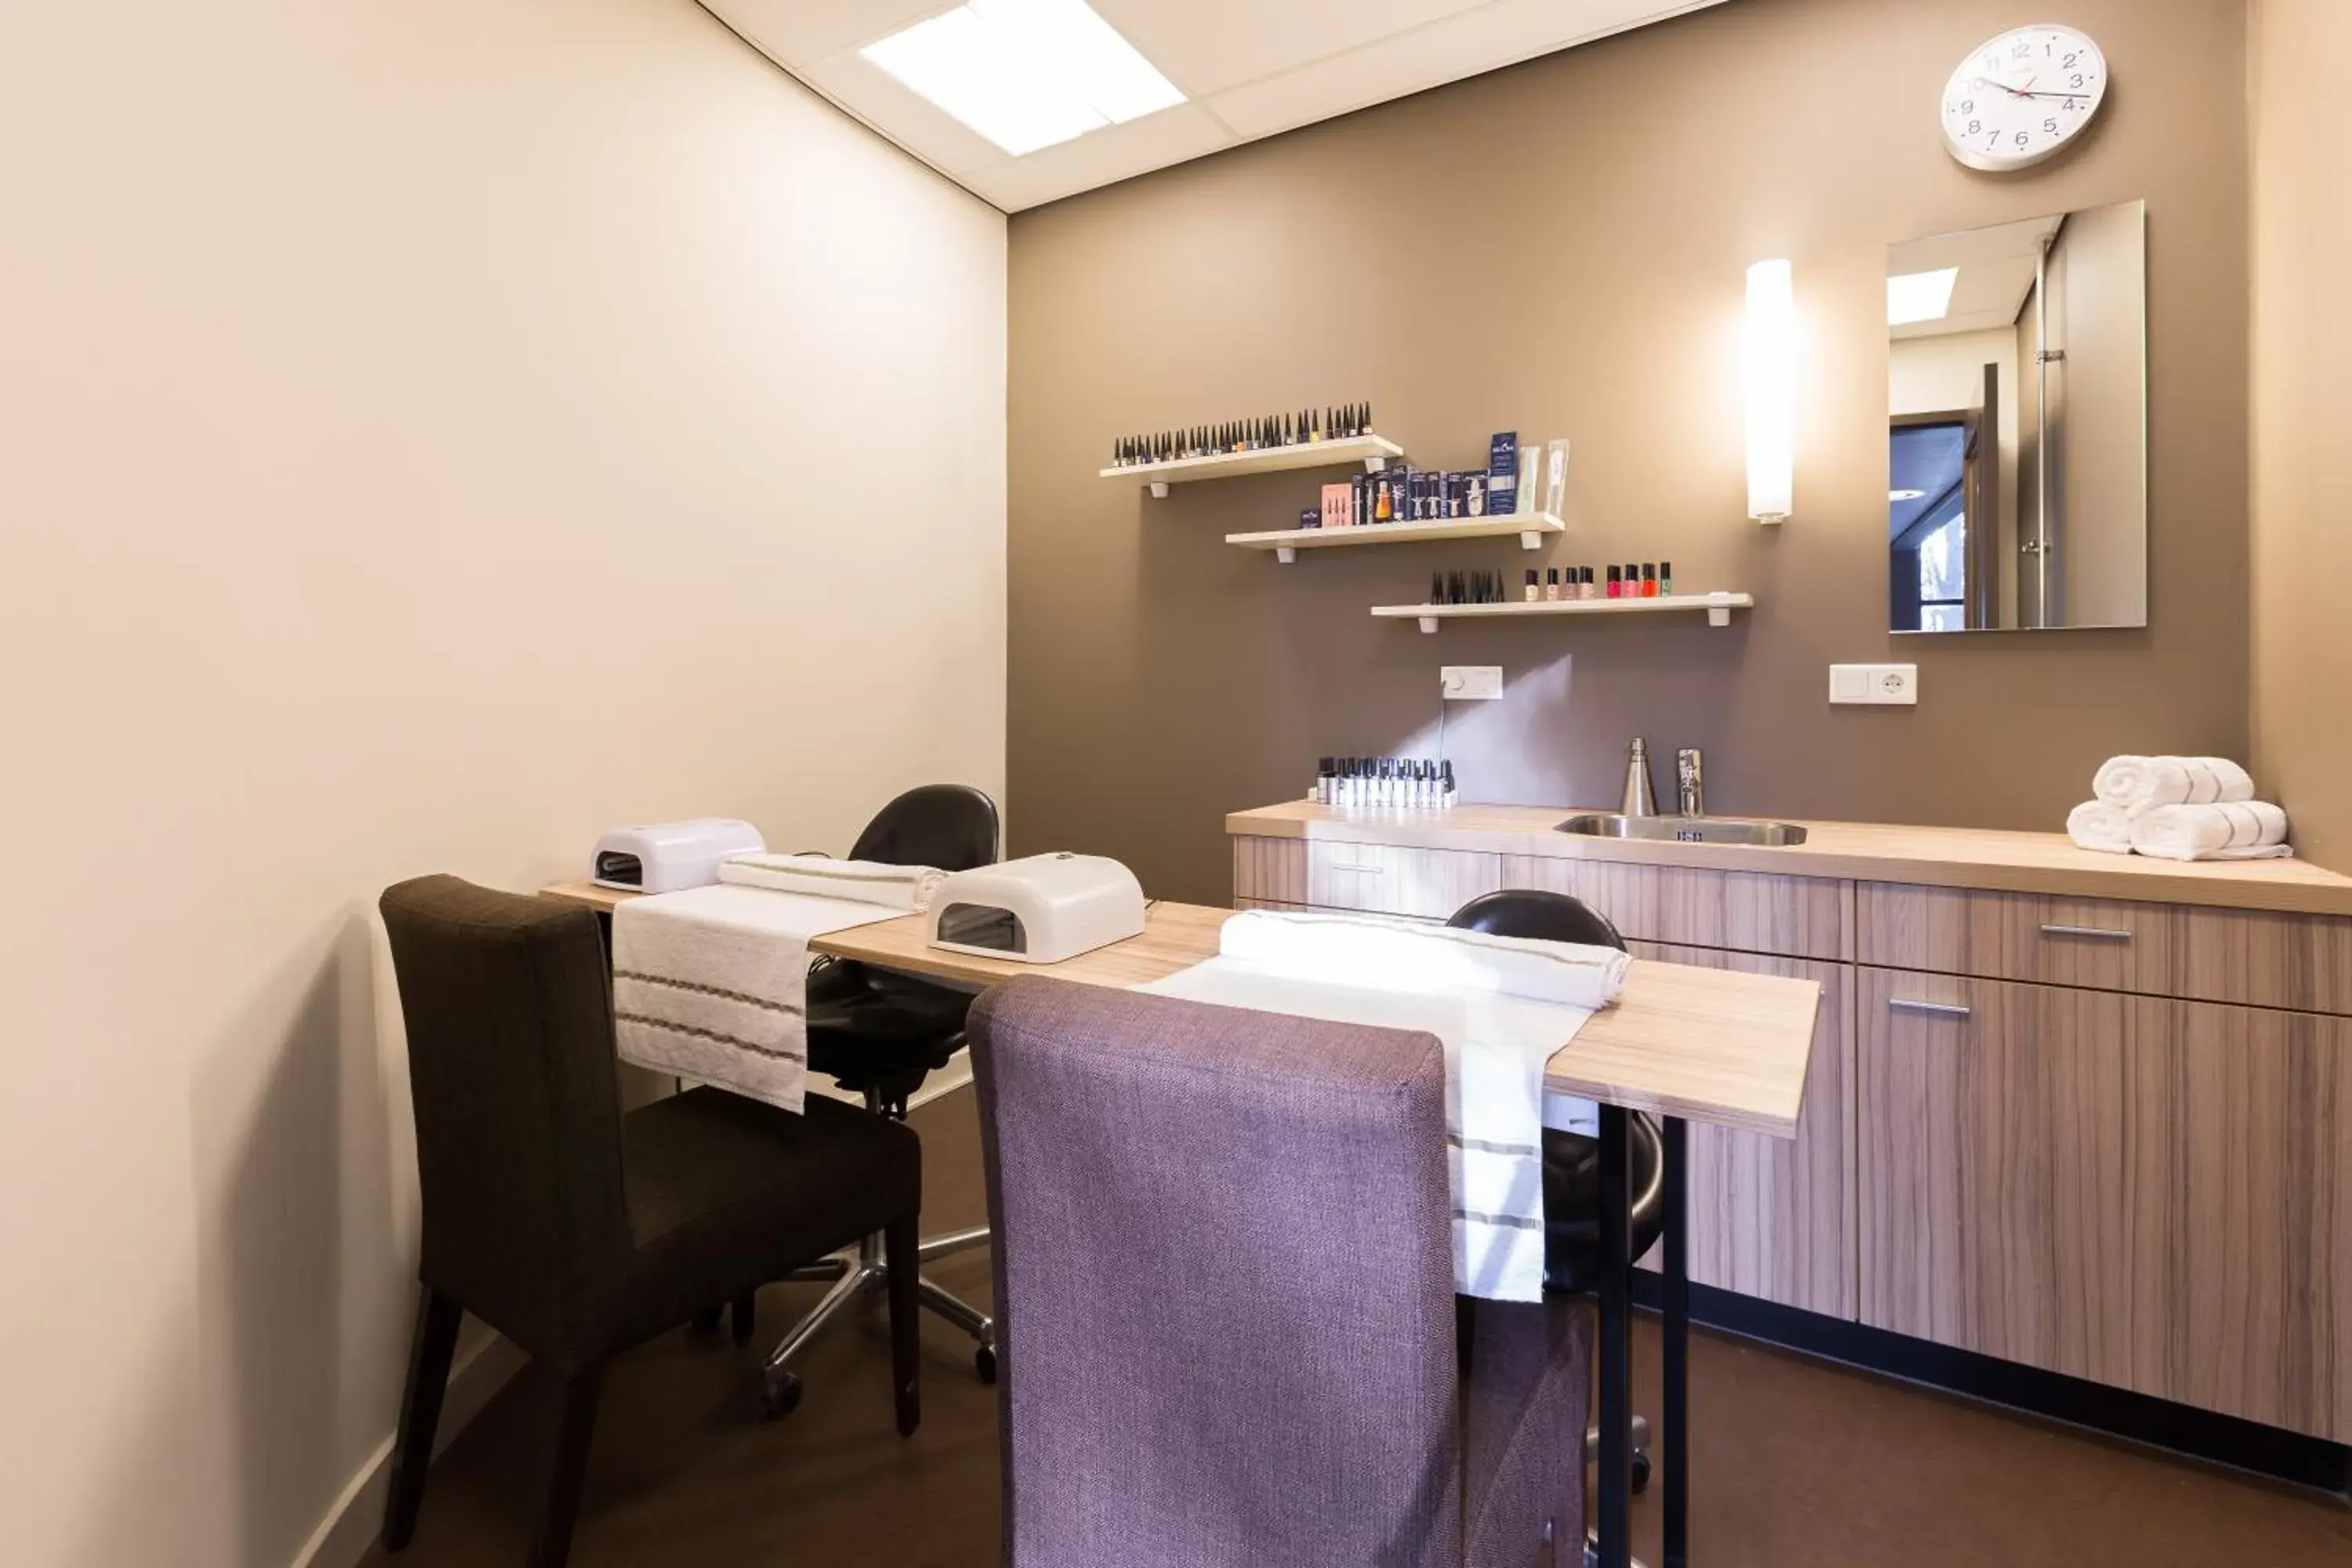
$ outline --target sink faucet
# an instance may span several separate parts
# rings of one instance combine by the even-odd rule
[[[1697,748],[1684,748],[1677,752],[1676,768],[1678,812],[1684,817],[1698,817],[1706,815],[1704,795],[1703,756]]]
[[[1645,739],[1636,736],[1629,745],[1626,780],[1619,815],[1628,817],[1648,817],[1657,815]]]

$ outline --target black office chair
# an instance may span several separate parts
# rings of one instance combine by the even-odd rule
[[[1589,1293],[1598,1289],[1600,1271],[1600,1158],[1598,1139],[1547,1128],[1543,1135],[1547,1291]],[[1496,935],[1626,949],[1624,939],[1607,918],[1574,896],[1534,889],[1506,889],[1473,899],[1448,920],[1448,926]],[[1657,1241],[1664,1225],[1662,1134],[1656,1121],[1645,1112],[1628,1118],[1633,1194],[1632,1253],[1638,1259]],[[1651,1468],[1646,1418],[1633,1418],[1633,1486],[1637,1492],[1646,1487]],[[1598,1451],[1598,1428],[1587,1432],[1588,1456]]]
[[[838,1102],[813,1098],[801,1116],[706,1087],[621,1112],[607,964],[597,916],[582,907],[489,890],[443,875],[398,883],[380,900],[405,1022],[423,1203],[422,1291],[382,1534],[387,1552],[405,1548],[414,1531],[460,1317],[470,1310],[554,1373],[562,1385],[561,1424],[529,1552],[532,1568],[556,1568],[565,1561],[579,1504],[604,1368],[614,1354],[877,1230],[898,1270],[889,1310],[898,1431],[912,1434],[919,1418],[918,1318],[912,1277],[920,1202],[920,1144],[908,1130]]]
[[[856,963],[828,959],[813,965],[808,983],[808,1067],[862,1094],[867,1109],[894,1122],[904,1122],[909,1099],[931,1072],[945,1066],[962,1046],[971,994]],[[888,803],[870,822],[851,849],[851,858],[960,870],[992,863],[998,858],[999,816],[988,795],[969,786],[933,784],[910,790]],[[763,1406],[772,1416],[787,1413],[798,1404],[802,1384],[790,1365],[820,1331],[864,1296],[890,1288],[898,1266],[869,1236],[854,1253],[793,1271],[793,1279],[831,1281],[829,1291],[780,1342],[762,1373]],[[976,1372],[984,1383],[995,1381],[994,1322],[988,1315],[918,1273],[917,1300],[974,1338]],[[985,1226],[920,1240],[916,1265],[987,1244],[991,1235]],[[747,1305],[738,1302],[737,1336],[747,1334]]]

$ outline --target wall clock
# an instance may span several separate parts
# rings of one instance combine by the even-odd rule
[[[1962,163],[1979,170],[2004,174],[2037,164],[2068,146],[2095,118],[2109,85],[2106,63],[2094,40],[2074,28],[2044,23],[2011,30],[1981,45],[1960,62],[1944,89],[1941,105],[1942,133],[1948,152]]]

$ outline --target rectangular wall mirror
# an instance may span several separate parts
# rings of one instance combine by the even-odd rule
[[[2147,624],[2145,205],[2133,202],[1905,242],[1888,249],[1890,629],[1900,633],[2141,626]]]

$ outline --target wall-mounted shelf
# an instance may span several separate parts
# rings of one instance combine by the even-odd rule
[[[1227,534],[1224,541],[1230,545],[1275,552],[1283,564],[1295,562],[1297,550],[1517,535],[1524,550],[1538,550],[1547,536],[1563,533],[1566,525],[1559,518],[1545,513],[1516,513],[1487,517],[1414,522],[1388,522],[1329,529],[1307,529]]]
[[[1705,612],[1710,626],[1727,626],[1733,610],[1753,608],[1753,596],[1744,593],[1717,592],[1704,594],[1675,595],[1651,598],[1394,605],[1374,606],[1370,613],[1377,618],[1416,619],[1423,634],[1435,634],[1440,620],[1454,618],[1556,616],[1616,616]]]
[[[1099,477],[1108,479],[1125,479],[1146,483],[1154,498],[1166,498],[1171,484],[1242,477],[1253,474],[1362,463],[1367,471],[1380,472],[1390,459],[1402,456],[1402,447],[1379,436],[1370,435],[1151,463],[1115,466],[1099,470]]]

